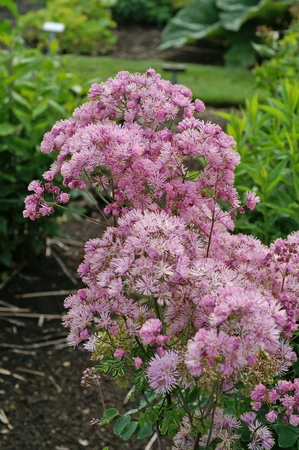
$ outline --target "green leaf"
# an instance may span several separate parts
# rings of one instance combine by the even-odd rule
[[[109,408],[111,409],[107,409],[100,420],[99,424],[102,426],[103,425],[105,425],[111,422],[119,413],[119,411],[118,410],[114,408]]]
[[[237,42],[233,42],[229,49],[224,56],[226,65],[230,67],[241,67],[245,68],[249,67],[254,64],[255,58],[255,52],[251,45],[251,43],[247,41],[241,41]]]
[[[118,436],[120,436],[124,427],[130,422],[131,422],[131,417],[128,415],[123,415],[125,416],[121,416],[116,422],[113,428],[114,433]]]
[[[0,0],[0,8],[4,7],[8,8],[15,17],[18,17],[19,15],[18,9],[16,3],[12,0]]]
[[[120,438],[124,440],[128,440],[132,435],[135,431],[137,429],[138,423],[136,420],[135,422],[131,422],[124,426],[120,435]]]
[[[21,105],[27,108],[29,112],[30,110],[31,112],[31,104],[21,95],[17,92],[16,91],[12,91],[12,96],[15,101]]]
[[[289,120],[285,114],[280,110],[274,107],[272,107],[268,105],[260,105],[260,108],[264,111],[268,112],[271,116],[273,116],[278,119],[281,120],[287,124],[289,124]]]
[[[14,133],[18,128],[18,126],[17,125],[13,125],[5,122],[0,124],[0,136],[8,136]]]
[[[159,48],[162,50],[172,47],[179,47],[193,40],[219,35],[222,28],[218,16],[218,11],[215,5],[215,0],[191,0],[186,6],[179,11],[175,17],[168,22],[162,33],[162,43]]]
[[[280,448],[288,448],[295,444],[298,438],[299,433],[299,429],[297,426],[296,428],[290,425],[286,424],[280,424],[282,425],[277,425],[276,424],[275,429],[278,435],[278,444]]]
[[[291,2],[292,1],[276,0],[278,1],[268,0],[216,0],[216,6],[222,5],[221,6],[225,11],[219,14],[224,28],[235,32],[239,31],[242,25],[252,19],[256,18],[270,20],[278,16],[284,11],[286,11]]]
[[[41,115],[47,110],[48,106],[48,101],[46,100],[36,106],[32,111],[32,118],[35,119]]]
[[[142,426],[139,425],[139,423],[135,433],[136,438],[140,440],[144,439],[145,437],[149,437],[152,433],[152,424],[148,423],[146,423]]]
[[[129,415],[136,414],[139,410],[140,409],[135,409],[137,408],[130,410],[125,413],[124,415]]]
[[[48,101],[48,105],[50,106],[56,111],[63,117],[67,117],[67,114],[64,108],[59,104],[55,101],[51,99]]]

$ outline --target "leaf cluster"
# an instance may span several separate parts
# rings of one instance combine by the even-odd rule
[[[139,25],[149,25],[164,26],[169,19],[174,15],[176,9],[172,0],[117,0],[112,9],[113,19],[120,25],[132,24],[133,23]]]
[[[279,38],[279,34],[270,29],[264,27],[260,30],[263,40],[262,44],[254,46],[263,59],[262,63],[255,68],[256,81],[258,85],[269,92],[274,96],[279,88],[279,80],[286,78],[290,80],[290,81],[298,79],[299,67],[299,56],[298,52],[299,44],[299,23],[294,10],[294,18],[290,28],[284,31],[281,38]],[[297,14],[299,15],[299,4]]]
[[[237,167],[235,184],[239,192],[243,193],[249,189],[255,190],[261,201],[252,213],[239,216],[235,226],[238,232],[252,233],[262,240],[266,244],[279,237],[284,237],[299,227],[299,159],[298,148],[299,126],[299,81],[291,83],[286,79],[279,82],[279,94],[275,97],[270,97],[266,103],[259,101],[257,95],[252,99],[246,101],[246,105],[240,114],[233,111],[229,114],[220,114],[230,120],[226,131],[234,137],[237,143],[237,150],[241,156],[241,164]]]
[[[0,51],[0,153],[1,157],[0,176],[0,265],[11,269],[18,261],[28,260],[31,255],[39,253],[44,250],[46,237],[50,237],[57,234],[57,220],[43,220],[39,223],[24,221],[22,214],[28,183],[33,179],[40,179],[44,171],[48,168],[51,158],[40,153],[39,146],[45,132],[49,130],[53,122],[68,117],[70,113],[79,103],[83,91],[78,77],[66,72],[61,60],[58,56],[46,56],[35,50],[26,50],[19,38],[18,34],[12,30],[9,34],[3,36],[3,40],[10,45]]]
[[[43,24],[48,21],[65,23],[65,30],[61,33],[57,33],[55,37],[59,44],[60,50],[64,53],[74,53],[88,55],[94,55],[105,54],[112,49],[116,39],[116,35],[112,32],[116,25],[112,19],[109,7],[111,3],[98,0],[52,0],[46,2],[46,7],[33,12],[29,12],[21,17],[20,21],[23,31],[23,36],[27,44],[38,47],[43,50],[47,49],[49,45],[49,33],[42,30]]]
[[[226,51],[225,58],[227,65],[236,66],[247,67],[253,64],[255,60],[255,53],[251,43],[255,39],[256,27],[260,24],[267,24],[272,25],[276,20],[280,19],[282,15],[293,2],[289,0],[191,0],[186,6],[179,10],[177,14],[170,20],[163,31],[162,38],[161,50],[173,47],[180,47],[191,42],[205,38],[206,39],[220,41],[225,43]]]

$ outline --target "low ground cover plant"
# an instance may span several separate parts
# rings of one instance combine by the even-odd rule
[[[37,50],[30,50],[26,49],[17,29],[12,29],[9,23],[0,21],[0,27],[2,27],[0,57],[0,153],[1,157],[0,174],[0,263],[2,275],[24,261],[28,261],[31,255],[38,254],[44,250],[46,237],[51,237],[59,231],[55,219],[29,225],[24,223],[22,216],[23,199],[30,179],[39,178],[52,160],[51,156],[43,157],[39,150],[39,145],[43,135],[55,121],[61,118],[66,118],[77,105],[85,92],[79,77],[68,72],[62,60],[55,54],[45,55]],[[6,6],[10,5],[12,12],[17,13],[13,3],[6,2]]]
[[[107,205],[98,222],[105,222],[110,213],[114,219],[114,226],[109,226],[102,237],[88,241],[85,246],[85,258],[78,271],[86,287],[66,298],[64,324],[70,331],[67,342],[74,347],[80,345],[90,352],[96,366],[85,371],[82,381],[85,385],[101,383],[101,375],[109,375],[120,385],[128,388],[134,384],[134,399],[140,398],[140,405],[121,416],[117,408],[106,409],[102,418],[94,418],[91,423],[102,426],[112,422],[114,433],[126,441],[133,435],[138,439],[148,439],[155,432],[159,450],[165,448],[163,435],[172,437],[172,449],[261,449],[296,448],[299,435],[298,368],[292,342],[296,337],[298,313],[298,255],[299,233],[292,233],[285,239],[279,238],[268,247],[252,236],[232,233],[237,214],[253,209],[260,200],[254,192],[247,192],[242,203],[234,184],[234,170],[241,160],[232,137],[224,133],[219,126],[196,119],[195,114],[205,109],[201,100],[192,101],[192,92],[184,86],[171,84],[150,69],[143,75],[123,72],[101,84],[93,84],[89,92],[90,101],[75,110],[70,118],[56,123],[44,137],[41,147],[43,153],[56,155],[56,159],[40,180],[33,180],[28,188],[32,193],[25,198],[24,217],[34,220],[52,213],[57,205],[68,203],[72,189],[94,189]],[[55,181],[61,177],[64,188],[59,187]]]
[[[97,0],[51,0],[46,2],[46,7],[38,10],[29,12],[21,17],[20,21],[23,29],[23,36],[27,43],[33,47],[38,46],[41,50],[46,50],[49,45],[49,33],[43,31],[43,26],[46,21],[61,22],[65,25],[65,29],[63,33],[57,33],[56,38],[59,44],[60,51],[64,53],[72,53],[92,55],[105,54],[112,49],[116,41],[116,37],[112,30],[116,27],[116,23],[112,20],[110,8],[112,2]]]

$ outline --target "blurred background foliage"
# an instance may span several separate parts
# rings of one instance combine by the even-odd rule
[[[39,146],[45,132],[49,130],[56,121],[68,117],[86,94],[87,87],[77,75],[69,73],[65,65],[59,56],[52,52],[45,54],[36,49],[26,49],[20,35],[20,31],[17,27],[9,28],[9,21],[0,21],[0,132],[0,266],[10,268],[17,264],[28,260],[45,249],[46,238],[56,235],[58,231],[57,218],[32,222],[23,219],[22,212],[24,205],[24,198],[28,194],[27,187],[31,179],[41,179],[42,174],[48,167],[51,162],[51,156],[41,154]],[[13,2],[5,1],[6,5],[17,19],[18,15]]]
[[[260,65],[256,65],[254,70],[256,77],[257,86],[263,87],[268,96],[262,100],[257,95],[246,100],[245,107],[241,107],[238,112],[232,110],[230,114],[221,113],[221,116],[229,120],[227,127],[227,132],[235,137],[237,144],[236,150],[241,154],[241,162],[236,171],[236,185],[240,193],[250,188],[257,192],[261,199],[253,213],[239,216],[236,230],[254,234],[267,244],[280,236],[284,237],[293,231],[299,229],[299,75],[299,30],[298,26],[299,10],[299,5],[294,5],[290,11],[292,18],[289,29],[280,34],[264,26],[262,30],[263,43],[255,48],[263,59]]]
[[[203,39],[206,39],[222,43],[226,49],[225,56],[226,65],[248,67],[254,64],[255,60],[255,53],[251,42],[256,40],[256,30],[257,26],[267,24],[272,27],[278,24],[283,27],[284,16],[288,9],[292,4],[293,0],[191,0],[183,7],[178,12],[168,23],[163,31],[160,50],[175,47],[180,47],[191,42]]]
[[[97,0],[48,0],[44,7],[35,11],[31,11],[21,17],[20,22],[24,39],[30,46],[39,48],[45,50],[48,44],[49,34],[42,30],[43,24],[48,21],[65,23],[65,29],[63,33],[59,33],[55,36],[59,43],[60,50],[64,53],[75,53],[93,55],[105,54],[111,50],[116,41],[116,37],[112,30],[117,26],[111,16],[111,12],[110,8],[113,4],[113,2]]]

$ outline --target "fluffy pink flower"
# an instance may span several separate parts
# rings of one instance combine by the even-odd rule
[[[260,202],[260,198],[253,192],[246,192],[246,207],[252,210],[255,208],[256,204]]]
[[[180,357],[175,351],[169,350],[164,353],[163,357],[156,354],[150,361],[149,365],[146,371],[150,387],[158,394],[164,394],[169,392],[179,383],[180,379],[180,373],[177,366],[178,366],[180,362]]]
[[[144,323],[141,328],[139,332],[139,334],[144,344],[149,345],[155,345],[156,343],[158,334],[161,332],[162,328],[162,324],[160,320],[158,319],[150,319]]]
[[[135,368],[138,369],[142,366],[143,362],[141,358],[139,357],[135,357],[134,360]]]
[[[119,349],[116,349],[113,355],[115,358],[120,359],[124,357],[125,356],[131,352],[127,351],[126,351],[122,349],[118,348]]]

